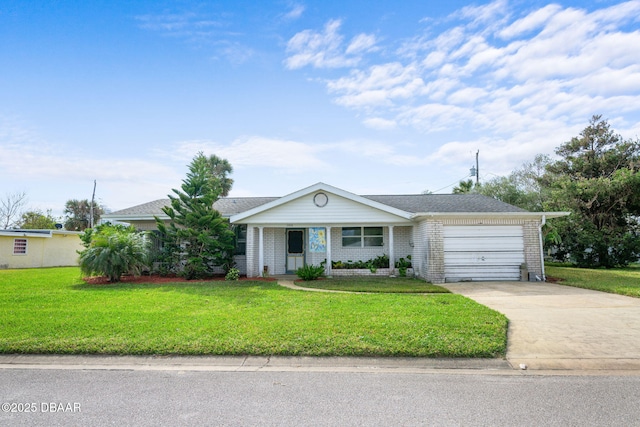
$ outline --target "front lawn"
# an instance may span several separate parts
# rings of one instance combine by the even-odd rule
[[[311,281],[296,281],[297,286],[310,288],[357,292],[384,293],[449,293],[449,291],[443,287],[431,284],[419,279],[411,278],[367,277],[332,277],[334,278]]]
[[[571,286],[636,297],[640,297],[640,266],[636,265],[625,268],[615,269],[590,269],[550,266],[546,266],[546,273],[548,277],[557,278],[561,279],[560,284]]]
[[[197,282],[150,284],[130,283],[91,285],[84,283],[77,268],[52,268],[54,269],[0,270],[0,353],[248,355],[373,356],[474,357],[492,357],[505,355],[507,319],[500,314],[459,295],[371,294],[342,294],[292,291],[271,282]]]

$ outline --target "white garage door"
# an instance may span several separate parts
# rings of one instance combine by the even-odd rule
[[[520,267],[524,260],[524,247],[523,230],[521,226],[444,226],[444,258],[445,280],[449,282],[462,281],[520,280]]]

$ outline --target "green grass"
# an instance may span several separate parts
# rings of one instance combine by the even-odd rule
[[[619,294],[636,297],[640,297],[640,265],[634,265],[626,268],[614,269],[590,269],[550,266],[546,266],[546,276],[563,279],[559,284]]]
[[[411,278],[368,277],[349,277],[345,278],[337,277],[333,278],[313,281],[297,281],[296,285],[309,288],[333,290],[356,292],[383,293],[449,293],[449,291],[443,287],[431,284],[419,279]]]
[[[202,282],[192,283],[90,285],[83,283],[77,267],[27,270],[0,270],[0,353],[248,355],[374,356],[473,357],[492,357],[505,355],[507,321],[504,316],[459,295],[355,294],[320,293],[289,290],[271,282]]]

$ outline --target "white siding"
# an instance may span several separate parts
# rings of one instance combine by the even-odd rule
[[[479,280],[520,280],[520,265],[525,262],[524,251],[524,236],[522,226],[444,226],[444,272],[446,281]]]
[[[322,207],[316,206],[313,201],[315,193],[304,196],[242,220],[242,223],[263,224],[277,224],[293,227],[309,225],[356,225],[398,223],[410,224],[409,220],[351,200],[343,197],[328,193],[329,200],[326,206]]]

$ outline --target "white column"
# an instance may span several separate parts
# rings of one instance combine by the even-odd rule
[[[254,277],[255,265],[255,242],[254,227],[249,225],[247,227],[246,256],[246,269],[247,277]]]
[[[264,227],[260,226],[259,228],[258,226],[259,234],[259,247],[258,266],[259,270],[258,273],[258,277],[261,277],[263,273],[264,269]]]
[[[329,278],[332,274],[332,270],[331,265],[332,267],[331,246],[331,227],[326,227],[326,269],[325,267],[326,274]]]
[[[394,243],[394,226],[390,225],[389,227],[388,225],[389,231],[389,259],[390,275],[394,275],[395,273],[395,264]]]

